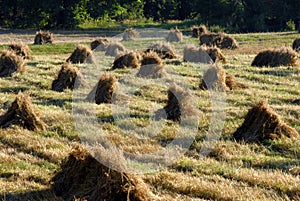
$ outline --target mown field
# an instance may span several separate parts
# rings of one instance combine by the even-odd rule
[[[198,40],[189,36],[184,37],[183,43],[172,43],[179,58],[175,60],[164,60],[164,66],[178,76],[185,80],[197,101],[196,105],[202,114],[194,140],[188,152],[171,165],[157,172],[140,175],[151,190],[160,200],[300,200],[300,137],[296,139],[283,139],[263,142],[263,144],[239,142],[232,140],[231,136],[243,122],[245,115],[252,105],[262,100],[268,100],[270,107],[274,109],[284,122],[296,129],[300,134],[300,105],[292,104],[293,100],[300,98],[300,63],[298,58],[298,67],[251,67],[251,63],[256,54],[263,49],[271,47],[291,46],[293,40],[300,35],[293,32],[276,33],[233,34],[234,38],[239,42],[240,46],[237,50],[222,50],[227,60],[227,64],[222,64],[225,70],[235,76],[237,80],[250,87],[246,89],[237,89],[226,92],[226,117],[220,138],[206,157],[200,157],[197,153],[201,148],[210,125],[212,111],[209,91],[198,90],[202,74],[197,65],[182,61],[182,52],[185,44],[199,44]],[[5,129],[0,129],[0,200],[58,200],[49,189],[51,185],[51,179],[60,169],[60,165],[68,155],[72,149],[81,139],[75,127],[72,112],[73,91],[56,92],[51,90],[51,85],[62,65],[78,43],[71,40],[64,42],[60,42],[49,45],[29,45],[32,51],[33,59],[27,61],[25,72],[8,78],[0,78],[0,114],[4,114],[20,90],[30,95],[35,108],[39,111],[41,118],[48,126],[46,130],[41,132],[34,132],[15,126]],[[152,143],[156,141],[167,143],[176,136],[177,124],[170,121],[163,128],[161,132],[154,136],[149,135],[153,140],[139,140],[125,132],[120,127],[124,126],[129,130],[136,127],[143,127],[149,125],[149,112],[153,111],[152,104],[161,109],[167,102],[167,87],[153,84],[138,88],[130,103],[130,117],[117,124],[112,121],[105,121],[101,126],[106,131],[107,139],[120,145],[123,150],[132,153],[141,154],[157,150],[162,143]],[[156,38],[148,37],[130,41],[122,42],[127,49],[134,50],[144,50],[151,42],[164,41],[164,38]],[[113,116],[110,103],[90,106],[95,109],[98,119],[108,119]],[[101,65],[101,70],[109,70],[115,58],[104,56],[104,52],[96,52],[96,64]],[[75,64],[79,69],[88,68],[97,78],[102,72],[93,72],[94,64]],[[130,73],[130,69],[110,71],[120,79]],[[90,40],[81,40],[81,44],[89,45]],[[8,43],[0,46],[1,50],[7,49]]]

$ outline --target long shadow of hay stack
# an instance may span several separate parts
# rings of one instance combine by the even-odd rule
[[[28,45],[21,43],[13,43],[9,45],[9,49],[13,51],[19,56],[20,56],[24,59],[29,59],[33,58],[31,56],[31,51],[29,47],[28,46]]]
[[[90,47],[91,45],[91,50],[96,51],[106,51],[106,49],[109,43],[109,40],[106,38],[98,38],[100,39],[95,39],[95,40],[91,42]]]
[[[123,33],[123,41],[128,41],[133,40],[139,37],[139,32],[132,28],[127,28]]]
[[[200,41],[200,45],[213,46],[223,49],[234,49],[238,48],[238,44],[236,40],[234,38],[227,34],[223,33],[204,33],[203,35],[202,33],[199,39]]]
[[[92,50],[88,47],[84,45],[79,45],[74,49],[73,53],[70,56],[66,61],[74,64],[81,63],[94,63],[94,56]]]
[[[150,45],[149,46],[145,52],[147,53],[148,52],[153,51],[157,53],[160,57],[162,59],[173,59],[177,58],[175,52],[174,46],[169,43],[163,42],[156,42],[158,43],[153,43]]]
[[[36,32],[36,34],[34,40],[34,44],[52,44],[54,40],[53,34],[48,31],[47,32],[43,31],[40,31]]]
[[[112,70],[116,69],[129,68],[137,68],[141,66],[142,55],[138,52],[130,52],[116,57],[113,63]]]
[[[271,140],[286,137],[293,138],[298,136],[297,131],[293,128],[284,123],[276,113],[269,106],[266,101],[261,101],[256,105],[251,108],[246,115],[243,124],[237,130],[233,135],[233,138],[238,141],[255,142],[262,142],[271,139]]]
[[[182,42],[183,38],[183,36],[182,32],[178,29],[177,28],[175,29],[171,29],[169,33],[168,34],[167,38],[165,39],[169,42]]]
[[[294,40],[292,46],[293,50],[298,51],[300,51],[300,38],[298,38]]]
[[[61,92],[65,90],[66,89],[70,89],[72,90],[84,85],[86,83],[85,82],[82,75],[76,67],[72,66],[72,64],[68,62],[67,62],[63,64],[59,72],[57,77],[52,83],[51,89],[55,91]]]
[[[6,128],[12,125],[18,125],[23,127],[29,130],[36,131],[41,131],[46,129],[46,125],[40,118],[38,114],[34,109],[30,98],[29,95],[19,92],[15,100],[12,104],[10,108],[8,110],[4,115],[0,116],[0,127],[2,128]]]
[[[270,49],[259,52],[256,56],[252,62],[251,66],[256,66],[261,67],[265,66],[276,67],[283,65],[284,66],[296,66],[297,64],[298,57],[297,54],[292,48],[288,47],[282,47],[280,48]]]
[[[115,89],[118,81],[116,77],[112,74],[106,73],[104,73],[100,78],[97,84],[87,96],[86,100],[90,102],[95,102],[96,104],[107,103],[111,103],[112,101],[112,96]]]
[[[126,201],[130,200],[135,201],[151,201],[155,199],[149,188],[138,175],[133,175],[112,170],[100,163],[85,150],[82,148],[77,148],[71,152],[67,160],[61,166],[61,171],[57,173],[52,179],[53,184],[51,188],[56,195],[63,198],[63,200],[74,200],[74,198],[82,200],[95,200],[118,201]]]
[[[147,52],[143,57],[139,71],[137,72],[137,76],[140,77],[149,78],[153,79],[165,77],[166,76],[166,72],[163,65],[162,59],[158,56],[156,52]]]
[[[0,56],[0,77],[5,77],[12,76],[14,73],[23,72],[25,71],[25,63],[24,59],[20,56],[16,55],[14,51],[8,50],[4,50]]]
[[[195,62],[204,63],[208,64],[213,62],[217,62],[222,61],[220,62],[226,63],[226,59],[219,48],[213,47],[209,47],[203,46],[197,47],[193,45],[188,45],[184,47],[184,51],[183,60],[189,62]]]
[[[202,34],[207,33],[211,33],[207,30],[206,26],[202,25],[200,26],[193,26],[191,29],[192,33],[192,37],[197,38]]]
[[[114,56],[112,57],[118,56],[118,55],[126,52],[126,48],[125,47],[122,43],[117,42],[113,42],[109,44],[106,49],[105,55],[108,56]]]

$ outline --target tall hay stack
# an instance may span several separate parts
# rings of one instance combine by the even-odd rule
[[[92,51],[88,46],[82,45],[78,45],[74,50],[70,56],[66,61],[74,64],[81,63],[93,63],[94,61],[94,56]]]
[[[161,59],[157,54],[156,52],[147,52],[143,57],[141,64],[141,66],[137,74],[138,77],[151,78],[153,79],[165,77],[166,76],[166,72],[163,65],[162,65],[163,63]]]
[[[292,48],[288,47],[280,47],[282,48],[269,49],[259,52],[256,56],[252,62],[251,66],[256,66],[261,67],[265,66],[276,67],[283,65],[284,66],[296,66],[297,64],[298,57],[297,54]]]
[[[112,56],[114,57],[120,55],[118,54],[122,54],[126,52],[126,48],[125,47],[122,43],[118,42],[113,42],[109,44],[106,49],[105,55],[108,56]]]
[[[25,63],[24,59],[20,56],[16,55],[17,54],[13,51],[9,50],[4,50],[0,56],[0,77],[5,77],[12,76],[14,73],[23,72],[25,71]]]
[[[300,38],[296,38],[293,42],[292,46],[293,50],[298,51],[300,51]]]
[[[171,29],[169,33],[168,34],[167,38],[165,39],[169,42],[182,42],[183,38],[183,36],[182,32],[178,29],[177,28],[175,29]]]
[[[34,44],[52,44],[54,40],[53,34],[48,31],[47,32],[43,31],[40,31],[36,32],[36,34],[34,40]]]
[[[109,40],[106,38],[98,38],[91,42],[90,47],[91,45],[91,50],[96,51],[106,51],[106,49],[109,43]]]
[[[123,41],[128,41],[133,40],[139,37],[139,32],[132,28],[127,28],[123,33]]]
[[[117,56],[114,61],[113,65],[112,70],[116,69],[129,68],[137,68],[141,66],[142,54],[141,56],[139,52],[131,52],[124,54],[120,56]]]
[[[21,43],[13,43],[9,45],[9,49],[13,51],[19,56],[20,56],[24,59],[29,59],[33,58],[31,56],[31,51],[29,47],[28,46],[28,45]]]
[[[211,65],[209,69],[205,72],[203,76],[199,87],[203,90],[225,91],[228,90],[228,89],[226,85],[226,74],[222,66],[218,64],[213,64],[215,65]]]
[[[177,58],[175,53],[175,49],[173,45],[169,43],[163,42],[156,42],[158,43],[153,43],[149,45],[146,51],[147,52],[153,51],[157,53],[161,59],[173,59]]]

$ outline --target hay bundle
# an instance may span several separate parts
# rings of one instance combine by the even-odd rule
[[[53,184],[51,188],[56,195],[61,197],[65,200],[72,200],[76,199],[85,200],[97,200],[116,201],[114,200],[123,201],[148,201],[153,200],[154,197],[148,187],[143,181],[143,180],[136,175],[132,175],[115,171],[110,169],[99,162],[86,151],[82,148],[78,147],[70,153],[67,160],[61,165],[61,171],[57,173],[52,179]]]
[[[52,85],[51,89],[55,91],[61,92],[68,88],[72,90],[77,88],[84,84],[84,80],[82,75],[76,67],[73,67],[71,63],[68,62],[63,64],[57,78],[52,82]],[[77,82],[76,79],[77,77]]]
[[[0,127],[2,128],[6,128],[12,125],[18,125],[23,127],[29,130],[36,131],[40,131],[45,130],[46,126],[46,124],[39,118],[38,114],[34,109],[30,98],[29,95],[19,92],[15,100],[11,105],[7,112],[4,115],[0,116]]]
[[[259,52],[254,59],[251,65],[252,66],[257,66],[261,67],[264,66],[268,66],[275,67],[283,65],[284,66],[296,66],[297,64],[298,57],[296,52],[292,49],[289,47],[283,47],[275,49],[270,49]]]
[[[210,89],[208,90],[225,91],[228,89],[226,85],[226,74],[222,66],[217,64],[213,64],[215,65],[211,65],[211,66],[204,74],[202,78],[202,80],[199,87],[203,90]]]
[[[234,38],[227,34],[221,33],[220,35],[221,41],[219,45],[216,46],[222,49],[234,49],[238,48],[238,44],[236,40]]]
[[[112,99],[112,96],[117,84],[117,78],[113,75],[108,73],[104,73],[100,78],[97,84],[93,89],[88,95],[86,99],[91,102],[95,102],[96,104],[107,103],[111,103]]]
[[[141,65],[141,61],[142,57],[139,52],[130,52],[115,58],[113,65],[112,70],[119,68],[137,68]]]
[[[225,83],[227,87],[231,90],[239,88],[248,88],[248,86],[242,83],[236,81],[235,76],[231,74],[227,73],[226,74]]]
[[[8,50],[4,50],[0,56],[0,77],[12,76],[13,73],[17,72],[21,72],[25,71],[25,62],[23,58],[15,54],[15,52]]]
[[[183,36],[182,32],[178,29],[177,28],[175,29],[171,29],[169,33],[168,34],[167,38],[165,39],[169,42],[181,42],[183,38]]]
[[[125,30],[123,34],[123,41],[128,41],[133,40],[138,37],[139,37],[139,33],[134,29],[132,28],[129,28],[125,29]]]
[[[197,47],[193,45],[189,45],[184,47],[183,60],[187,62],[196,62],[209,64],[212,63],[211,59],[207,52],[205,47]]]
[[[78,45],[74,50],[72,54],[71,53],[70,57],[65,61],[70,62],[75,64],[80,63],[85,63],[83,62],[89,63],[93,63],[94,61],[94,56],[92,50],[88,47],[84,45]]]
[[[47,32],[43,31],[40,31],[36,32],[36,34],[34,40],[34,44],[45,44],[49,43],[49,44],[53,43],[54,40],[53,35],[53,34],[48,31]]]
[[[222,33],[217,34],[215,33],[205,33],[200,36],[200,45],[213,46],[215,46],[222,49],[234,49],[238,48],[238,44],[236,40],[230,36],[226,34]]]
[[[201,35],[199,39],[200,41],[200,45],[213,46],[217,46],[216,44],[219,39],[220,41],[219,34],[213,33],[205,33]]]
[[[166,72],[164,68],[162,60],[158,55],[156,52],[151,52],[153,51],[146,53],[143,57],[141,64],[141,68],[139,70],[137,74],[138,77],[153,78],[151,79],[161,78],[165,76],[166,74]]]
[[[157,42],[159,43],[153,43],[147,48],[146,52],[154,51],[155,52],[161,57],[159,58],[166,59],[174,59],[176,58],[175,51],[174,47],[169,43],[161,42]]]
[[[192,37],[198,38],[200,35],[207,33],[209,33],[209,32],[206,27],[207,26],[202,25],[201,26],[197,27],[199,26],[194,26],[191,28],[192,32]]]
[[[220,49],[216,47],[207,47],[206,50],[207,53],[213,61],[214,62],[219,62],[219,61],[223,63],[226,63],[226,59],[224,55],[222,53]]]
[[[142,67],[144,65],[154,64],[158,65],[162,65],[162,63],[163,63],[161,58],[160,58],[156,52],[151,51],[143,55],[143,57],[141,63]]]
[[[107,56],[114,56],[114,57],[118,55],[118,54],[122,54],[122,53],[126,52],[126,49],[123,44],[122,44],[118,42],[115,42],[111,43],[107,46],[105,54]]]
[[[269,106],[266,101],[261,101],[256,105],[251,108],[248,112],[242,125],[237,130],[232,137],[238,141],[242,140],[248,142],[263,142],[264,140],[281,138],[285,136],[288,137],[297,137],[298,135],[297,131],[289,126],[283,122],[280,118]]]
[[[100,38],[98,39],[97,39],[91,42],[90,47],[91,45],[91,50],[100,51],[105,51],[107,46],[108,46],[109,42],[110,41],[106,38]]]
[[[298,51],[300,51],[300,38],[298,38],[294,40],[292,46],[293,50]]]
[[[20,56],[24,59],[31,59],[31,51],[29,47],[28,46],[28,45],[21,43],[13,43],[9,45],[9,49],[13,51],[19,56]]]

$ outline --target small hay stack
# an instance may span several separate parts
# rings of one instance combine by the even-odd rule
[[[95,159],[94,157],[81,147],[76,147],[69,155],[66,161],[61,165],[61,169],[52,179],[52,184],[51,188],[55,195],[60,197],[64,200],[95,200],[118,201],[151,201],[155,199],[149,188],[139,176],[120,172],[110,169]]]
[[[210,33],[207,29],[205,25],[200,25],[202,26],[197,27],[199,26],[194,26],[191,28],[192,32],[192,37],[197,38],[201,35],[206,33]]]
[[[163,42],[156,42],[158,43],[153,43],[147,48],[146,52],[154,51],[155,52],[159,55],[161,59],[173,59],[177,58],[175,54],[175,49],[173,45],[169,43]]]
[[[178,29],[177,28],[175,29],[171,29],[169,33],[168,34],[167,38],[165,39],[169,42],[181,42],[183,40],[183,36],[182,32]]]
[[[123,34],[123,41],[128,41],[133,40],[139,37],[139,32],[132,28],[129,28],[125,29],[125,30]]]
[[[213,46],[217,46],[217,44],[216,44],[219,39],[220,41],[219,34],[213,33],[203,33],[204,34],[200,35],[199,41],[200,39],[200,45],[205,45],[210,47]]]
[[[91,50],[98,51],[106,51],[106,49],[109,43],[109,40],[106,38],[98,38],[100,39],[95,39],[95,40],[91,42],[90,47],[91,45]]]
[[[261,101],[256,105],[251,108],[246,115],[243,124],[237,130],[233,135],[233,138],[238,141],[255,142],[262,142],[271,139],[271,140],[286,137],[293,138],[298,136],[297,131],[293,128],[284,123],[280,118],[277,113],[270,108],[267,102]]]
[[[28,46],[28,45],[21,43],[13,43],[9,45],[9,49],[13,51],[19,56],[20,56],[24,59],[29,59],[33,58],[31,56],[31,51],[29,47]]]
[[[236,81],[236,79],[234,75],[227,73],[226,74],[225,83],[227,87],[231,90],[233,90],[239,88],[244,88],[242,89],[248,88],[248,86],[242,83]]]
[[[227,34],[222,33],[218,34],[220,35],[221,41],[219,45],[216,45],[220,48],[223,49],[234,49],[238,48],[238,44],[236,40],[234,38]]]
[[[224,55],[222,53],[220,49],[216,47],[207,47],[206,50],[207,53],[213,61],[214,62],[219,62],[219,61],[223,63],[226,63],[226,59]]]
[[[293,50],[298,51],[300,51],[300,38],[298,38],[294,40],[292,46]]]
[[[36,32],[36,34],[34,40],[34,44],[52,44],[54,40],[53,34],[48,31],[47,32],[43,31],[40,31]]]
[[[137,74],[138,77],[152,78],[153,79],[165,77],[166,73],[166,72],[163,65],[162,59],[158,56],[156,52],[151,52],[153,51],[146,53],[143,57],[141,64],[141,68],[139,70]]]
[[[30,98],[29,95],[19,92],[15,100],[12,104],[10,108],[8,110],[4,115],[0,116],[0,127],[2,128],[6,128],[12,125],[18,125],[32,131],[37,131],[37,132],[45,130],[47,126],[46,125],[40,118],[38,114],[34,109]]]
[[[212,61],[210,57],[206,51],[206,48],[204,47],[197,47],[194,45],[188,45],[184,47],[183,60],[187,62],[192,62],[209,64],[213,62]]]
[[[219,34],[213,33],[205,33],[201,35],[199,41],[200,39],[200,45],[204,45],[212,47],[213,46],[223,49],[234,49],[238,48],[238,44],[236,40],[227,34],[223,33],[217,33]]]
[[[203,90],[207,90],[224,91],[228,90],[227,86],[226,85],[226,74],[222,66],[217,64],[213,64],[215,65],[211,65],[211,66],[204,74],[202,78],[202,80],[199,87]]]
[[[276,67],[283,65],[284,66],[296,66],[297,64],[298,57],[297,54],[292,48],[288,47],[280,47],[282,48],[270,49],[269,49],[259,52],[256,56],[252,62],[251,66],[256,66],[261,67],[265,66]]]
[[[128,53],[127,53],[118,57],[118,55],[115,59],[113,65],[112,70],[119,68],[137,68],[141,66],[141,63],[142,57],[139,52],[130,52]]]
[[[122,43],[117,42],[113,42],[109,44],[106,49],[105,55],[108,56],[114,56],[112,57],[118,56],[118,55],[126,52],[126,49]]]
[[[85,83],[82,75],[76,67],[72,66],[72,64],[68,62],[67,62],[63,64],[60,70],[56,79],[52,82],[52,86],[51,89],[55,91],[61,92],[65,90],[66,89],[70,89],[72,90],[77,88],[81,86]],[[77,82],[76,80],[77,78]]]
[[[94,102],[97,104],[106,103],[111,103],[112,101],[112,96],[115,89],[118,81],[116,77],[112,74],[106,73],[104,73],[100,78],[97,84],[88,95],[86,99],[87,101]]]
[[[0,77],[5,77],[12,76],[13,73],[18,72],[24,72],[25,70],[25,63],[24,59],[20,56],[16,55],[14,51],[8,50],[4,50],[0,56]]]
[[[93,63],[94,61],[94,56],[92,51],[88,46],[82,45],[78,45],[74,50],[72,54],[70,56],[66,61],[74,64],[81,63]]]

